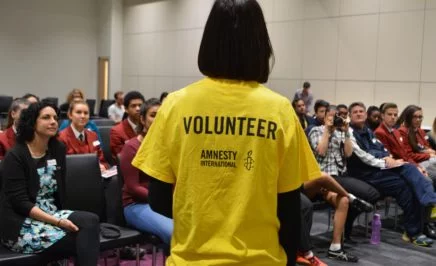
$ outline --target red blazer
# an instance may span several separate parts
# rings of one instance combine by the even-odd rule
[[[397,129],[393,128],[392,134],[385,125],[384,123],[381,123],[377,129],[374,132],[378,140],[380,140],[392,156],[396,159],[403,159],[403,160],[411,163],[416,164],[416,163],[408,154],[405,149],[404,140],[400,133]]]
[[[100,143],[99,143],[97,134],[94,132],[86,129],[84,130],[85,138],[84,142],[79,141],[76,137],[70,125],[68,127],[61,131],[59,135],[58,139],[65,144],[66,148],[66,154],[74,154],[97,153],[100,163],[105,165],[106,168],[110,167],[105,160],[104,155],[102,151]]]
[[[417,163],[419,163],[430,159],[430,154],[424,153],[420,153],[414,152],[411,146],[410,145],[408,138],[408,133],[409,129],[404,126],[400,126],[399,131],[403,139],[405,146],[404,145],[407,154]],[[426,148],[430,148],[430,146],[427,140],[426,141],[426,136],[425,132],[421,129],[418,129],[416,133],[417,140],[418,144],[420,144]]]
[[[16,137],[15,132],[14,132],[12,127],[8,127],[4,132],[0,133],[0,160],[3,160],[6,153],[6,152],[14,146],[16,142]]]
[[[122,122],[112,127],[110,133],[110,146],[111,152],[113,157],[116,158],[118,153],[120,153],[123,147],[125,142],[134,137],[137,136],[136,132],[133,130],[129,123],[127,119],[124,119]]]

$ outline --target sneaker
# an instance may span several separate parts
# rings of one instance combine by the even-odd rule
[[[355,198],[351,203],[351,207],[361,212],[372,212],[373,210],[373,206],[369,203],[365,201],[364,200],[359,198]]]
[[[337,251],[333,251],[329,249],[328,252],[328,257],[330,258],[348,262],[358,262],[359,258],[358,257],[346,252],[342,249]]]
[[[327,264],[321,261],[318,257],[314,256],[313,257],[308,259],[310,263],[309,266],[328,266]]]
[[[415,245],[423,247],[429,247],[433,244],[433,240],[424,235],[420,235],[415,237],[409,237],[405,232],[402,237],[402,238],[404,241],[413,243]]]

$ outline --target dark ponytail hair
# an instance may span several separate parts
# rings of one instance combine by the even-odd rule
[[[408,130],[408,139],[413,151],[417,153],[422,151],[421,150],[420,148],[419,148],[415,130],[413,127],[412,121],[414,117],[414,113],[417,111],[421,111],[422,109],[421,107],[414,105],[410,105],[406,107],[407,108],[403,111],[404,115],[404,126],[409,129]]]

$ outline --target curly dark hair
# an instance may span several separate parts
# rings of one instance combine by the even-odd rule
[[[35,129],[37,119],[40,114],[41,110],[47,107],[53,108],[58,115],[58,108],[50,103],[48,102],[38,102],[29,105],[27,109],[22,110],[18,124],[17,129],[17,137],[16,139],[18,143],[23,143],[31,141],[34,139]],[[50,139],[50,143],[52,140],[56,140],[56,135]]]

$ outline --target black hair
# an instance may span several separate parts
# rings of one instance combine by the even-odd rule
[[[360,102],[353,102],[353,104],[352,102],[348,108],[348,111],[350,112],[353,110],[351,109],[357,106],[362,107],[366,112],[366,105],[365,107],[364,103]]]
[[[306,81],[305,83],[304,81],[303,88],[306,89],[307,89],[311,87],[311,84],[310,83]]]
[[[330,104],[326,101],[324,100],[317,100],[314,105],[314,110],[316,114],[318,110],[318,109],[322,107],[326,107],[324,108],[328,109]]]
[[[27,109],[22,109],[17,129],[17,136],[16,140],[20,143],[31,142],[34,138],[35,132],[35,128],[37,121],[38,117],[40,114],[41,110],[47,107],[50,107],[54,109],[57,114],[58,112],[58,108],[49,102],[37,102],[29,105]],[[49,140],[56,139],[56,135]]]
[[[205,75],[210,77],[249,81],[256,81],[260,83],[267,83],[270,72],[270,59],[274,60],[273,51],[265,21],[260,5],[254,0],[216,0],[214,3],[205,26],[198,56],[198,64],[200,72]]]
[[[296,108],[297,104],[299,101],[303,101],[304,102],[301,98],[296,98],[292,101],[292,105],[294,109]]]
[[[409,143],[413,151],[417,153],[421,151],[418,145],[418,141],[416,135],[416,133],[413,127],[412,121],[414,117],[414,113],[417,111],[422,111],[422,108],[418,106],[414,105],[410,105],[405,108],[405,109],[402,114],[404,121],[404,126],[409,129],[408,130],[408,137]]]
[[[27,99],[23,98],[16,98],[18,99],[14,99],[9,109],[8,114],[7,120],[7,124],[6,128],[8,128],[12,126],[14,122],[12,116],[12,112],[16,112],[21,107],[19,106],[24,105],[28,106],[30,102]]]
[[[168,92],[162,92],[160,96],[160,102],[162,103],[164,99],[168,96]]]
[[[378,107],[374,106],[369,106],[367,110],[367,114],[368,118],[371,114],[372,115],[373,112],[378,112],[376,111],[380,112],[380,109]]]
[[[30,93],[26,93],[22,98],[27,99],[32,97],[36,98],[39,103],[40,99],[39,97],[35,95]]]
[[[348,107],[344,104],[340,104],[336,106],[336,108],[337,110],[343,108],[347,109],[348,112]]]
[[[131,101],[135,99],[140,99],[144,102],[145,102],[145,98],[144,97],[140,92],[136,91],[131,91],[127,93],[124,98],[124,105],[126,109],[127,109]]]
[[[155,98],[150,98],[141,105],[140,112],[140,117],[145,118],[149,109],[154,106],[159,106],[161,105],[161,101],[159,99]],[[138,134],[142,134],[143,130],[144,127],[143,127],[142,123],[138,123],[136,130]]]

